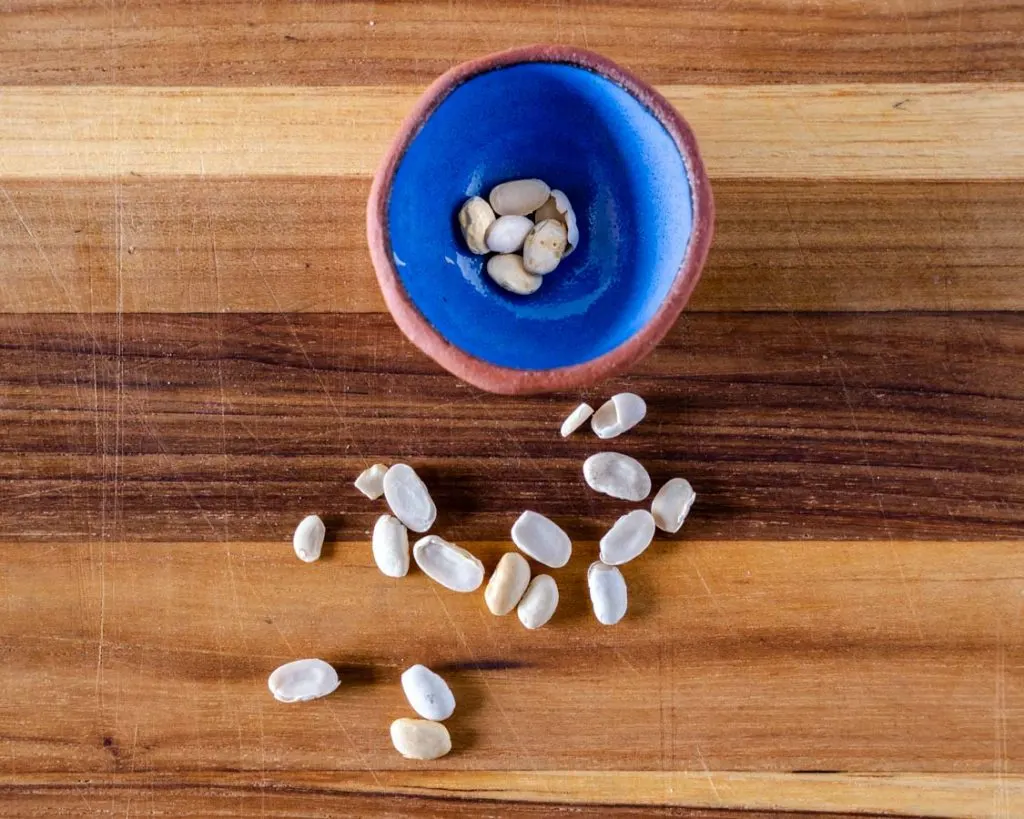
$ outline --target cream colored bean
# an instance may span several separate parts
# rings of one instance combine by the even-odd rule
[[[502,616],[508,614],[519,602],[530,582],[530,568],[528,562],[519,553],[509,552],[502,556],[485,589],[485,603],[493,615]]]
[[[442,721],[448,719],[454,712],[456,704],[454,696],[445,679],[420,663],[407,669],[401,676],[401,684],[405,695],[410,705],[417,714],[427,720]]]
[[[602,538],[600,542],[600,560],[609,565],[622,565],[637,557],[650,545],[655,533],[655,520],[646,509],[639,509],[622,516]]]
[[[552,189],[550,197],[545,204],[534,213],[534,221],[538,223],[547,219],[553,219],[559,221],[566,227],[567,243],[563,258],[571,253],[578,244],[579,240],[578,226],[576,216],[567,196],[560,190]]]
[[[374,500],[382,496],[384,492],[383,480],[388,468],[385,464],[374,464],[359,475],[355,481],[355,487],[369,499]]]
[[[554,568],[559,568],[565,565],[570,559],[572,548],[571,540],[562,528],[548,518],[533,511],[524,511],[514,524],[511,531],[512,540],[521,551],[544,565]]]
[[[519,215],[526,216],[539,208],[549,198],[550,188],[544,181],[537,179],[521,179],[507,182],[498,185],[490,191],[489,200],[494,212],[500,215]]]
[[[588,568],[588,586],[593,610],[598,621],[604,625],[613,625],[619,622],[627,612],[628,600],[626,583],[619,569],[597,561]]]
[[[394,515],[406,526],[415,532],[422,533],[430,529],[436,519],[436,508],[427,488],[423,482],[412,468],[405,464],[399,463],[390,467],[385,475],[383,480],[384,496]]]
[[[467,246],[473,253],[482,255],[488,252],[486,237],[487,231],[496,218],[491,206],[482,197],[472,197],[465,202],[459,213],[459,223]]]
[[[564,254],[566,247],[566,229],[561,222],[549,219],[538,223],[526,237],[523,247],[523,264],[526,271],[533,274],[543,276],[553,271],[558,265]]]
[[[293,549],[300,560],[309,563],[316,561],[321,556],[322,548],[325,537],[325,526],[322,520],[316,515],[309,515],[300,522],[293,535]]]
[[[651,480],[645,468],[636,460],[620,453],[610,452],[603,452],[592,455],[584,462],[583,469],[584,478],[588,485],[596,491],[618,499],[633,501],[640,501],[647,497],[651,489]]]
[[[589,404],[583,403],[576,407],[573,411],[563,422],[560,429],[560,433],[563,438],[567,437],[580,428],[594,412],[593,408]]]
[[[390,734],[393,745],[404,758],[418,760],[433,760],[444,756],[451,751],[451,739],[447,728],[441,723],[428,720],[401,718],[391,723]]]
[[[531,274],[524,268],[522,257],[516,254],[503,254],[493,256],[487,261],[486,269],[490,278],[507,291],[520,295],[529,295],[535,292],[543,282],[542,277]]]
[[[544,574],[534,577],[531,581],[517,608],[517,614],[521,623],[527,628],[532,630],[543,627],[552,617],[557,607],[559,600],[558,588],[555,580],[549,575]]]
[[[449,589],[458,592],[473,592],[483,583],[484,569],[482,562],[466,550],[435,535],[429,535],[416,542],[413,548],[413,556],[416,563],[427,576]]]
[[[652,514],[657,527],[668,533],[675,533],[679,531],[695,501],[696,495],[692,487],[688,481],[682,478],[672,478],[657,493],[652,503]]]
[[[340,683],[339,676],[332,666],[320,659],[303,659],[290,662],[280,666],[271,673],[268,679],[268,687],[275,699],[287,703],[307,701],[328,695],[336,689]]]
[[[534,224],[532,220],[525,216],[510,215],[500,217],[492,223],[487,232],[486,239],[487,246],[490,251],[501,254],[516,253],[520,251],[528,234],[532,231]]]
[[[379,570],[388,577],[399,578],[406,576],[410,565],[410,552],[407,528],[396,518],[389,515],[381,515],[375,523],[372,536],[372,552],[374,560]]]
[[[647,409],[645,401],[639,396],[632,393],[621,393],[614,396],[602,405],[592,417],[591,422],[592,429],[599,438],[606,439],[614,438],[631,429],[641,422],[646,415]]]

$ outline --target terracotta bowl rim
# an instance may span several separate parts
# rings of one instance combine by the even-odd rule
[[[694,134],[685,120],[663,96],[639,78],[600,54],[573,47],[554,45],[533,45],[495,53],[454,66],[431,84],[407,115],[381,162],[372,182],[367,209],[367,234],[371,258],[386,305],[402,332],[421,350],[455,376],[481,389],[500,394],[530,394],[585,387],[624,371],[650,353],[670,329],[688,301],[700,277],[713,235],[714,203],[709,182]],[[573,65],[595,72],[625,89],[658,119],[678,147],[689,177],[693,210],[693,223],[688,248],[670,289],[653,317],[634,335],[610,351],[586,362],[547,370],[526,370],[500,366],[484,361],[451,344],[427,321],[407,294],[394,263],[388,229],[388,205],[394,176],[404,153],[428,117],[455,88],[475,76],[499,68],[530,62],[547,62]]]

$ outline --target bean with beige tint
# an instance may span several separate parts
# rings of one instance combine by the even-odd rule
[[[490,192],[489,201],[494,212],[500,215],[516,215],[525,216],[537,210],[546,202],[550,194],[550,189],[546,182],[539,179],[525,179],[513,180],[495,186]]]
[[[550,196],[546,203],[534,213],[534,222],[539,223],[548,219],[559,221],[566,227],[567,241],[563,257],[569,255],[579,243],[579,236],[578,225],[575,213],[566,194],[560,190],[552,189]]]
[[[530,568],[528,562],[519,553],[509,552],[502,556],[485,589],[485,603],[493,615],[502,616],[508,614],[520,601],[530,582]]]
[[[523,246],[523,267],[529,273],[542,276],[550,273],[557,267],[565,252],[567,239],[565,227],[558,221],[548,219],[537,224],[526,237]]]
[[[467,200],[460,210],[458,218],[465,242],[470,251],[481,256],[489,252],[486,240],[487,231],[496,220],[495,215],[489,203],[480,197],[476,196]]]
[[[433,760],[444,756],[452,750],[451,737],[446,727],[441,723],[429,720],[401,718],[392,723],[390,729],[391,740],[396,750],[405,758],[416,760]]]
[[[543,278],[527,271],[524,266],[522,257],[516,254],[500,254],[491,257],[487,262],[486,269],[489,276],[494,282],[507,291],[520,295],[529,295],[537,291],[543,282]]]

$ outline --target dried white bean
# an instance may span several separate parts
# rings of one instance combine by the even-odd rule
[[[383,482],[385,498],[394,515],[411,530],[421,533],[430,529],[436,519],[436,508],[427,488],[413,469],[408,465],[400,463],[390,467],[384,477]]]
[[[280,666],[271,673],[268,679],[268,687],[275,699],[286,703],[307,701],[328,695],[336,689],[340,682],[337,672],[331,665],[320,659],[303,659],[290,662]]]
[[[523,246],[523,266],[527,272],[543,276],[553,271],[564,255],[567,239],[565,226],[559,221],[548,219],[537,224],[526,237]]]
[[[432,760],[442,757],[451,751],[451,738],[447,729],[442,723],[426,720],[399,718],[392,723],[390,729],[391,740],[396,750],[405,758],[417,760]]]
[[[647,497],[651,489],[651,480],[645,468],[636,460],[623,454],[614,452],[601,452],[591,456],[584,462],[583,472],[586,483],[596,491],[618,499],[633,501],[640,501]]]
[[[519,549],[540,563],[553,568],[559,568],[565,565],[570,559],[572,548],[571,540],[562,528],[548,518],[533,511],[524,511],[512,526],[511,533],[512,540]]]
[[[387,466],[383,464],[375,464],[362,472],[357,478],[354,483],[355,487],[368,498],[372,500],[378,499],[384,492],[383,478],[388,470]]]
[[[554,219],[560,221],[566,227],[567,235],[567,245],[563,257],[569,255],[578,244],[579,240],[578,226],[576,216],[567,196],[560,190],[552,189],[549,199],[534,213],[534,221],[538,223],[546,219]]]
[[[473,592],[483,583],[484,569],[482,562],[466,550],[435,535],[429,535],[416,542],[413,548],[414,560],[421,570],[432,579],[449,589],[459,592]]]
[[[551,190],[546,183],[539,179],[534,178],[509,181],[498,185],[491,190],[489,197],[490,205],[498,215],[527,215],[536,210],[547,201]]]
[[[500,217],[492,223],[487,232],[486,239],[487,247],[490,251],[502,254],[515,253],[520,251],[528,234],[534,229],[534,222],[526,216],[510,215]]]
[[[619,569],[597,561],[589,566],[587,578],[592,607],[598,621],[605,625],[613,625],[619,622],[626,613],[628,601],[625,581]]]
[[[666,532],[675,533],[679,531],[696,499],[696,495],[690,483],[682,478],[672,478],[657,493],[652,503],[652,514],[657,527]]]
[[[568,415],[561,425],[560,433],[563,438],[567,437],[580,428],[593,413],[593,408],[588,404],[582,403]]]
[[[614,438],[634,427],[645,417],[647,409],[645,401],[639,396],[632,393],[621,393],[614,396],[602,405],[592,417],[591,422],[592,429],[599,438],[606,439]]]
[[[487,230],[496,219],[495,215],[488,202],[480,197],[476,196],[466,200],[459,213],[459,223],[467,246],[473,253],[482,255],[488,252],[486,237]]]
[[[399,578],[406,576],[410,565],[410,552],[407,528],[396,518],[389,515],[381,515],[375,523],[372,536],[372,552],[375,563],[381,572],[388,577]]]
[[[523,265],[523,258],[516,254],[499,254],[491,257],[487,262],[486,269],[488,274],[499,286],[508,291],[520,295],[529,295],[537,291],[543,282],[543,278],[527,271]]]
[[[321,555],[323,543],[325,538],[325,526],[322,520],[316,515],[309,515],[300,522],[293,535],[293,547],[296,554],[301,560],[308,563],[318,560]]]
[[[600,542],[600,560],[609,565],[621,565],[628,562],[638,556],[650,545],[655,533],[655,520],[646,509],[639,509],[622,516],[602,538]]]
[[[557,607],[559,600],[559,596],[556,581],[549,575],[544,574],[534,577],[531,581],[517,608],[517,614],[522,624],[529,629],[536,629],[545,625],[552,617]]]
[[[485,589],[485,602],[491,613],[500,616],[506,615],[517,605],[530,583],[530,568],[528,562],[519,553],[509,552],[500,559]]]
[[[401,685],[408,702],[415,712],[425,719],[437,721],[442,721],[450,717],[455,709],[455,698],[446,682],[442,677],[421,664],[410,666],[401,676]]]

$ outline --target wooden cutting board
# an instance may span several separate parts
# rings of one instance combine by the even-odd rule
[[[649,2],[187,3],[13,2],[0,9],[0,808],[3,816],[637,816],[843,816],[1014,817],[1024,815],[1024,229],[1024,7],[992,0]],[[595,48],[658,86],[691,121],[702,143],[718,204],[717,241],[691,308],[656,353],[632,374],[584,393],[525,399],[490,397],[453,380],[406,343],[382,309],[365,248],[363,211],[372,169],[403,114],[432,77],[464,58],[540,40]],[[481,595],[448,594],[418,573],[393,582],[375,572],[366,541],[382,505],[361,499],[350,482],[366,464],[413,462],[435,492],[443,533],[495,564],[517,514],[528,507],[560,520],[577,541],[572,563],[556,573],[563,601],[551,626],[534,634],[485,612]],[[617,628],[600,628],[589,613],[583,577],[602,531],[629,507],[586,492],[579,463],[599,446],[588,433],[560,440],[558,422],[581,398],[595,403],[624,388],[648,398],[649,419],[615,445],[648,464],[656,483],[683,474],[700,494],[687,526],[626,567],[631,612]],[[389,745],[389,721],[409,713],[396,680],[416,661],[443,671],[457,695],[453,755],[432,764],[404,762]],[[297,707],[274,702],[264,682],[276,664],[309,655],[336,663],[345,682],[335,696]],[[299,564],[288,542],[295,523],[312,511],[328,520],[330,542],[319,564]]]

